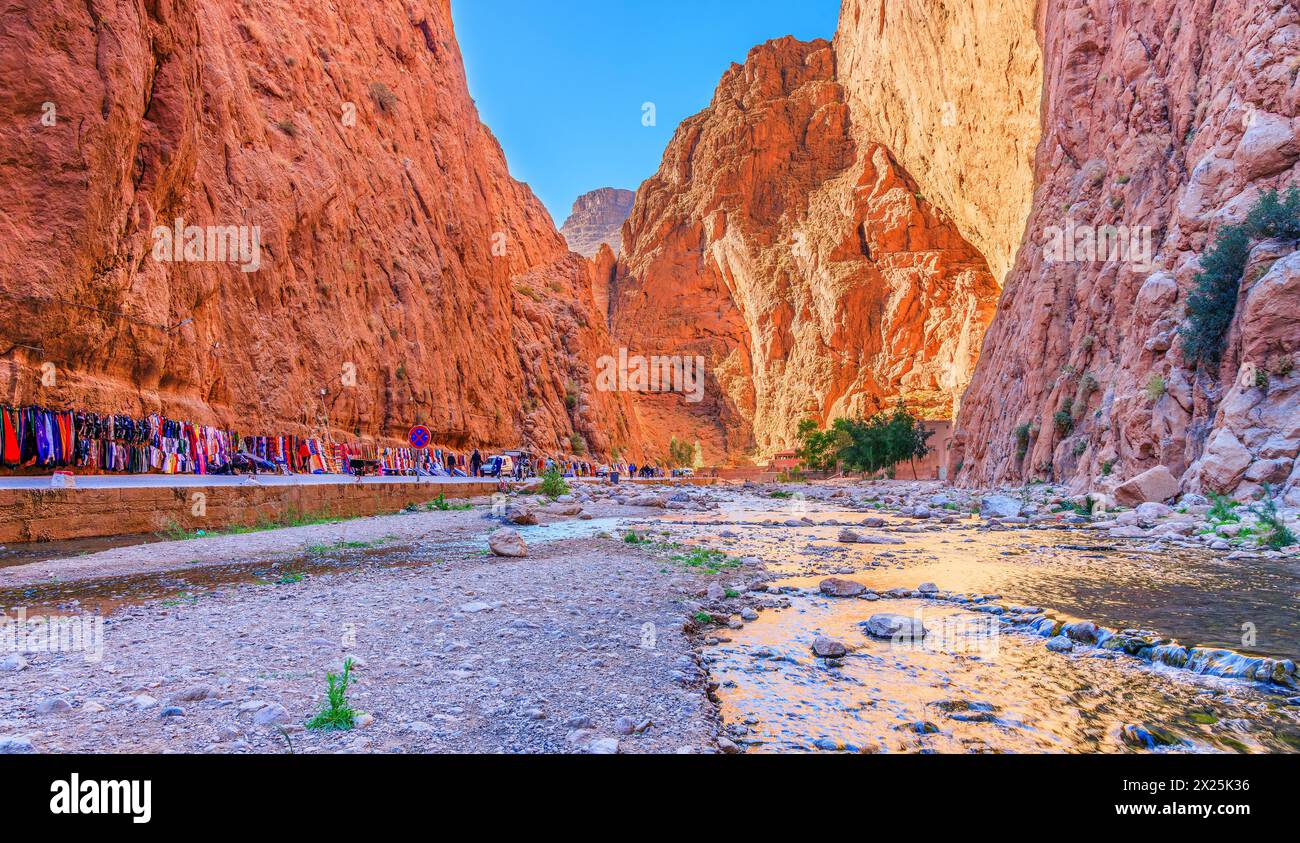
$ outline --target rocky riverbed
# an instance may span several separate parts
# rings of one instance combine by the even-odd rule
[[[582,484],[556,502],[521,494],[460,509],[417,508],[399,515],[239,535],[192,538],[0,570],[0,605],[8,613],[104,616],[102,661],[74,652],[0,654],[0,750],[18,752],[399,752],[1084,751],[1294,751],[1300,748],[1300,700],[1294,687],[1296,555],[1231,537],[1227,548],[1198,536],[1210,510],[1194,500],[1155,510],[1092,511],[1046,487],[980,496],[927,484],[829,483],[633,489]],[[354,664],[349,701],[360,715],[351,731],[321,732],[304,727],[325,701],[326,677],[350,658]],[[1228,661],[1195,657],[1197,646],[1255,665],[1248,674],[1208,668]],[[1240,617],[1253,618],[1254,647],[1243,644]],[[896,635],[900,623],[917,632],[908,643]]]

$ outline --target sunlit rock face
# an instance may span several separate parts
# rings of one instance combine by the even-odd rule
[[[619,252],[621,243],[621,229],[630,212],[635,196],[633,191],[611,188],[601,188],[582,195],[574,203],[571,214],[561,227],[560,232],[572,250],[588,258],[594,257],[603,245],[609,247],[615,255]]]
[[[998,290],[986,263],[883,145],[862,141],[835,73],[835,52],[827,41],[801,42],[786,37],[757,47],[724,74],[709,108],[683,122],[667,148],[659,171],[642,185],[623,233],[623,245],[610,298],[614,341],[635,353],[703,357],[707,374],[701,401],[691,402],[678,395],[646,395],[637,403],[646,431],[700,442],[707,463],[767,456],[790,445],[799,420],[871,413],[902,398],[926,417],[949,418],[973,368]]]
[[[857,137],[884,144],[920,187],[927,200],[948,214],[964,237],[986,257],[999,285],[1009,270],[1023,235],[1034,188],[1034,156],[1040,133],[1041,52],[1035,30],[1035,0],[843,0],[835,43],[839,80],[847,94]]]
[[[1185,490],[1211,488],[1247,496],[1267,482],[1294,487],[1300,381],[1289,362],[1299,350],[1294,322],[1266,314],[1297,311],[1295,243],[1257,245],[1247,271],[1220,372],[1189,371],[1179,350],[1178,330],[1200,257],[1221,225],[1239,221],[1265,188],[1297,184],[1300,12],[1286,0],[1208,4],[1186,0],[1146,2],[1055,0],[1043,4],[1036,31],[1042,50],[1042,134],[1033,164],[1033,201],[1020,247],[958,420],[958,443],[951,460],[966,484],[1048,477],[1102,488],[1160,464],[1168,466]],[[1135,248],[1066,263],[1049,247],[1063,229],[1082,245],[1090,238],[1078,227],[1109,225],[1129,234]],[[870,42],[873,25],[864,12],[855,30],[840,30],[841,54],[855,38]],[[1019,67],[1017,47],[984,60]],[[986,43],[979,29],[994,22],[976,16],[976,43]],[[1020,44],[1033,35],[1027,28],[1008,44]]]
[[[246,433],[304,433],[328,424],[339,436],[399,437],[415,422],[427,423],[442,444],[514,445],[524,441],[566,452],[574,432],[598,450],[636,438],[627,398],[591,386],[596,358],[610,350],[603,317],[592,306],[590,267],[569,249],[528,187],[511,178],[496,140],[481,123],[468,93],[447,0],[410,5],[392,0],[338,4],[291,0],[271,4],[177,1],[145,4],[36,3],[7,14],[0,36],[0,149],[4,234],[0,239],[0,287],[7,311],[0,333],[18,366],[5,369],[6,400],[140,414],[156,410],[177,418],[232,426]],[[156,227],[169,228],[185,225],[257,227],[259,266],[245,260],[158,259]]]

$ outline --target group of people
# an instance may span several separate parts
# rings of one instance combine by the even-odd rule
[[[564,477],[663,477],[660,467],[623,462],[600,464],[575,456],[541,456],[519,451],[485,456],[477,447],[466,453],[436,446],[424,449],[384,447],[363,443],[336,443],[325,437],[272,436],[246,436],[211,426],[197,425],[152,414],[145,418],[34,406],[18,407],[0,406],[0,467],[13,470],[72,469],[111,473],[218,474],[395,474],[464,477],[512,477],[519,480],[557,470]]]

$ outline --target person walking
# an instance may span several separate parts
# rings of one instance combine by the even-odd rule
[[[476,477],[481,476],[481,471],[483,460],[479,451],[476,447],[472,453],[470,460],[470,475]]]

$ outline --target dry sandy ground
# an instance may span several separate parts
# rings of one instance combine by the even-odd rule
[[[563,752],[714,752],[718,718],[690,636],[690,617],[704,605],[738,613],[764,574],[755,566],[704,576],[668,559],[670,552],[599,537],[535,543],[526,559],[499,559],[477,549],[493,524],[476,511],[407,514],[301,528],[122,549],[72,561],[79,576],[165,569],[197,559],[228,563],[234,558],[301,555],[302,546],[387,539],[398,546],[379,561],[373,551],[332,550],[330,554],[359,562],[283,584],[226,583],[186,601],[150,601],[112,615],[105,627],[103,662],[89,664],[81,654],[30,654],[21,670],[0,671],[0,745],[39,752]],[[336,670],[346,656],[358,663],[349,699],[366,725],[349,732],[317,732],[302,726],[324,703],[327,670]],[[593,502],[587,512],[643,516],[647,510]],[[719,583],[743,597],[706,598],[708,584]],[[8,579],[42,573],[8,571]]]

